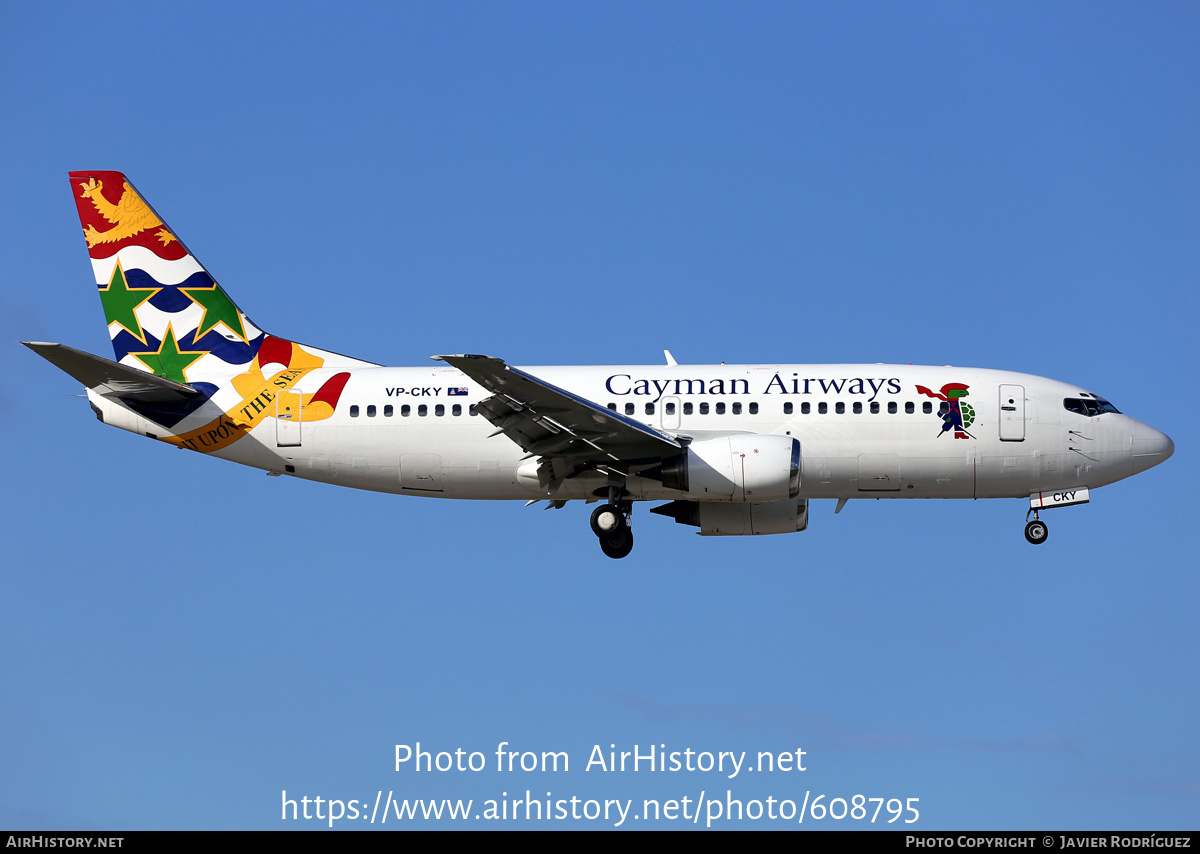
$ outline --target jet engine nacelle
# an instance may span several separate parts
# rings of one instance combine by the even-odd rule
[[[651,512],[674,518],[677,523],[699,527],[701,535],[711,536],[724,535],[756,535],[790,533],[806,530],[809,513],[806,499],[759,503],[730,503],[678,501],[652,509]]]
[[[692,442],[681,455],[663,463],[661,475],[664,486],[691,494],[706,501],[773,502],[796,498],[800,491],[800,443],[790,436],[765,434],[738,434],[718,438]]]

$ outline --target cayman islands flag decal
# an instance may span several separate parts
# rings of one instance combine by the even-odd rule
[[[122,173],[113,171],[76,171],[68,174],[117,363],[189,386],[195,394],[179,401],[122,397],[121,405],[158,425],[154,437],[194,451],[211,452],[224,449],[269,420],[286,422],[291,442],[307,424],[332,417],[351,373],[329,369],[370,364],[268,335],[241,310]]]
[[[184,383],[226,377],[245,369],[255,357],[265,335],[243,313],[122,174],[110,171],[70,172],[70,180],[117,361]]]

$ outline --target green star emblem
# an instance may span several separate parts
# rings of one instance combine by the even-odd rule
[[[184,371],[208,351],[180,351],[175,338],[172,326],[168,323],[168,329],[158,351],[154,353],[129,353],[145,364],[156,375],[181,383],[187,383]]]
[[[135,312],[136,308],[162,288],[128,288],[120,261],[114,267],[110,283],[99,291],[108,325],[116,323],[146,344],[146,340]]]
[[[204,315],[193,339],[197,340],[217,325],[222,322],[233,332],[241,337],[244,342],[247,336],[238,309],[220,287],[214,283],[211,288],[199,289],[181,289],[187,296],[204,309]]]

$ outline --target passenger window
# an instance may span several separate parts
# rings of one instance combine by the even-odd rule
[[[836,414],[845,414],[845,403],[840,401],[836,403],[835,408]]]
[[[401,410],[401,417],[409,417],[411,413],[411,405],[402,405]]]
[[[672,402],[668,402],[665,406],[665,410],[666,414],[670,415],[674,415],[676,411],[676,405]]]
[[[925,401],[922,408],[923,414],[931,414],[933,410],[931,401]]]
[[[784,414],[789,415],[793,414],[794,408],[792,402],[785,402],[783,408]]]
[[[655,404],[651,402],[645,403],[645,415],[653,415],[655,411]]]
[[[898,411],[898,407],[897,402],[893,401],[888,403],[888,414],[896,414]]]
[[[906,414],[914,414],[915,410],[915,406],[912,401],[908,401],[905,405],[905,410]]]
[[[716,405],[716,414],[721,415],[725,414],[726,408],[726,404],[723,402],[718,402]]]
[[[441,404],[437,404],[435,407],[435,415],[439,417],[444,416],[445,412],[445,406]]]
[[[683,404],[683,415],[693,415],[693,405],[690,401]]]
[[[359,417],[359,409],[358,405],[351,405],[349,412],[350,417]]]
[[[428,414],[428,409],[427,405],[423,404],[418,406],[418,417],[426,417]]]
[[[367,410],[367,417],[376,417],[377,409],[375,405],[368,405]]]
[[[452,410],[453,416],[461,416],[462,412],[462,408],[460,404],[454,404]]]
[[[823,415],[828,413],[828,403],[823,401],[818,404],[818,413]]]
[[[607,404],[607,408],[612,411],[616,411],[617,407],[615,403],[611,402]]]
[[[863,408],[861,402],[855,402],[853,405],[853,414],[862,414]]]
[[[470,416],[477,416],[478,413],[474,404],[470,404],[468,408],[468,412]]]
[[[732,404],[732,414],[739,415],[742,413],[742,405],[739,401]]]
[[[701,415],[705,415],[709,414],[709,410],[710,406],[707,402],[702,402],[699,407],[700,413]]]
[[[632,403],[625,403],[625,415],[631,415],[635,414],[635,405]]]
[[[758,414],[759,406],[757,402],[753,402],[749,404],[749,412],[752,416]]]
[[[949,403],[944,401],[939,405],[939,413],[943,415],[947,414],[949,411]]]
[[[880,405],[878,401],[870,402],[870,410],[871,414],[878,414],[880,411]]]
[[[389,404],[384,406],[384,417],[392,417],[394,413],[394,406]]]
[[[801,405],[801,414],[808,415],[811,411],[811,404],[808,402],[803,402]]]

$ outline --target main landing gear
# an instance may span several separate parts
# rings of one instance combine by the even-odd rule
[[[1038,513],[1036,509],[1027,512],[1027,523],[1024,531],[1025,537],[1029,543],[1036,545],[1044,543],[1048,536],[1048,528],[1046,524],[1038,519]],[[1031,512],[1033,516],[1033,520],[1029,522],[1029,516]]]
[[[615,559],[625,558],[633,549],[633,537],[629,522],[631,507],[629,501],[601,505],[594,510],[590,520],[591,528],[598,538],[601,549],[606,556]]]

